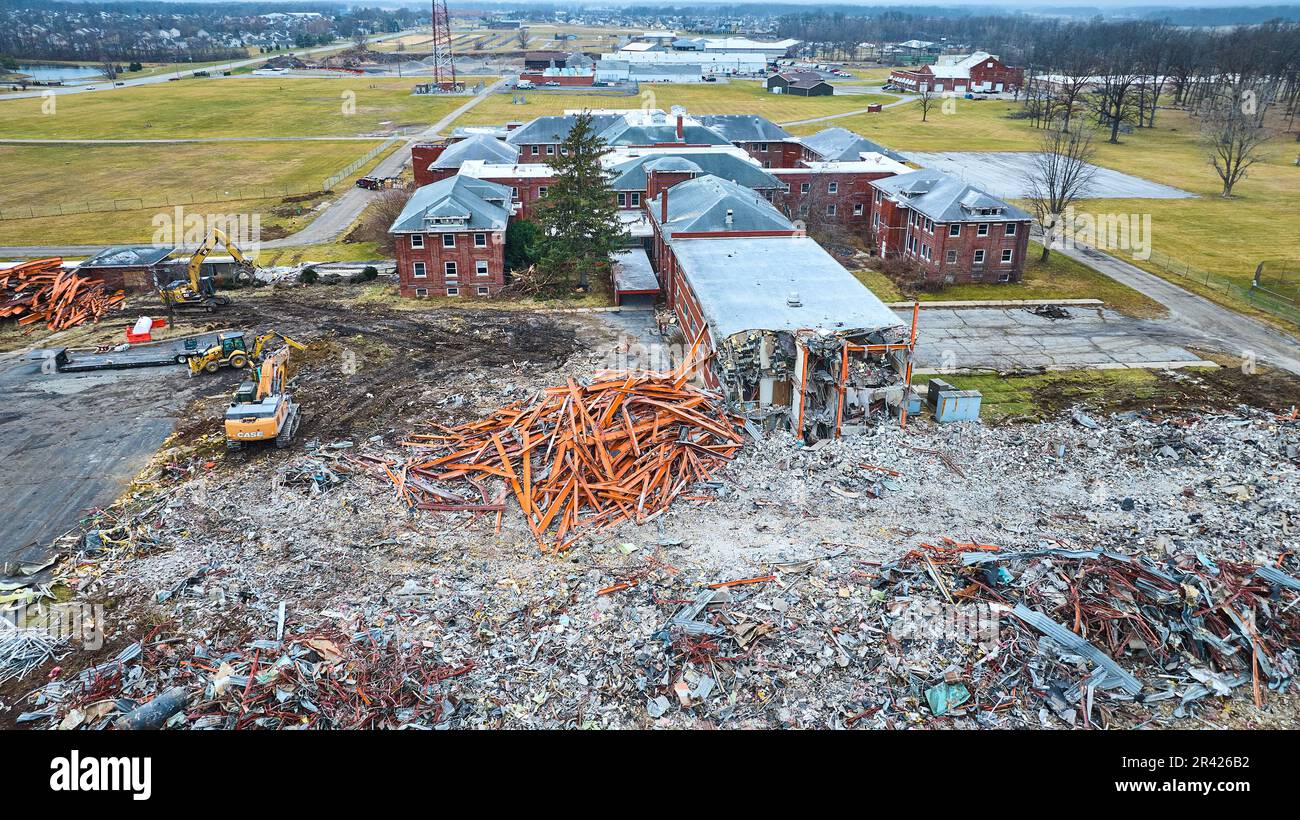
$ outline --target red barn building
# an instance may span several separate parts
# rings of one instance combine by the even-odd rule
[[[389,230],[395,237],[400,295],[415,297],[440,296],[492,296],[504,286],[504,236],[511,210],[510,192],[507,187],[460,174],[417,189]]]
[[[959,58],[940,58],[940,62],[915,68],[897,69],[891,72],[890,83],[904,90],[915,92],[925,89],[935,92],[952,92],[958,94],[978,92],[998,93],[1015,91],[1023,85],[1023,68],[1005,66],[995,55],[981,51]]]
[[[871,182],[875,190],[872,223],[881,256],[900,256],[914,261],[929,283],[1015,282],[1022,278],[1027,252],[1032,215],[954,177],[934,170],[921,170]]]

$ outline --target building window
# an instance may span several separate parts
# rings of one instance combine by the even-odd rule
[[[424,236],[420,234],[412,234],[410,237],[410,247],[414,249],[419,249],[424,247]]]
[[[631,195],[631,207],[639,207],[641,203],[641,193],[637,192],[633,192]]]
[[[760,152],[769,152],[769,143],[760,143],[759,148]]]
[[[985,252],[982,248],[974,251],[973,262],[977,265],[982,265],[985,261]]]
[[[926,217],[924,227],[925,231],[929,233],[933,233],[933,228],[934,226],[932,220]]]
[[[540,149],[538,145],[531,145],[531,154],[535,156],[540,154]]]
[[[474,247],[487,247],[487,235],[484,233],[474,233]]]
[[[543,198],[547,196],[548,188],[547,186],[539,186],[538,191],[538,197]]]
[[[621,192],[617,194],[617,200],[619,208],[625,208],[627,204],[627,194]]]
[[[561,145],[560,152],[563,156],[568,156],[567,147]]]
[[[977,236],[982,237],[987,236],[989,232],[989,225],[986,223],[980,223],[977,228]]]
[[[423,278],[427,276],[426,264],[423,262],[415,262],[413,265],[413,277],[418,278]]]
[[[766,169],[770,169],[771,167],[771,162],[767,160],[763,160],[762,167]]]
[[[958,252],[955,250],[947,250],[945,256],[947,264],[955,264],[957,261]]]
[[[998,277],[997,281],[1001,283],[1005,283],[1010,281],[1010,274],[1006,273],[1000,273]]]
[[[828,194],[836,194],[838,191],[838,182],[830,182],[828,185]]]
[[[487,260],[476,260],[475,264],[476,268],[476,274],[480,276],[485,276],[489,273]]]
[[[446,248],[454,248],[456,244],[455,239],[455,235],[450,233],[442,235],[442,245]]]
[[[832,203],[826,206],[826,212],[827,216],[835,216],[837,208],[836,204]]]
[[[478,296],[489,296],[489,287],[479,287],[475,290]]]
[[[961,227],[960,224],[949,224],[949,230],[948,235],[951,237],[956,237],[960,236],[960,231]]]
[[[804,216],[808,215],[809,211],[809,207],[807,203],[801,203],[798,208],[798,212],[800,216]]]
[[[512,200],[519,201],[519,190],[517,186],[511,186],[511,194]]]
[[[1006,236],[1016,236],[1017,227],[1016,223],[1006,223],[1004,228],[1004,232]]]
[[[800,184],[800,194],[808,194],[810,191],[810,183],[805,182]]]
[[[417,288],[415,291],[415,295],[418,297],[428,297],[428,288]]]
[[[876,190],[874,194],[874,201],[879,204],[882,200],[882,191]]]
[[[447,287],[446,290],[446,296],[459,296],[459,287]]]
[[[454,261],[448,261],[444,263],[444,271],[445,277],[449,279],[456,278],[458,277],[457,268],[457,263]]]
[[[1003,249],[1001,253],[1001,262],[1004,264],[1008,264],[1012,262],[1013,258],[1013,249]]]
[[[878,227],[880,222],[878,213],[873,213],[873,218],[872,222],[874,227]]]
[[[853,207],[853,214],[856,216],[860,216],[864,214],[864,205],[861,203],[855,203]]]
[[[555,153],[555,145],[546,145],[546,154],[549,156],[553,156]]]

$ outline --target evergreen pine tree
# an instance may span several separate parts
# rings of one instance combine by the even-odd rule
[[[571,282],[576,279],[578,287],[586,289],[592,271],[607,275],[611,252],[618,246],[624,231],[618,218],[616,199],[599,159],[610,149],[595,131],[592,117],[588,112],[578,115],[558,154],[551,162],[555,176],[537,216],[543,230],[539,267],[549,280]]]

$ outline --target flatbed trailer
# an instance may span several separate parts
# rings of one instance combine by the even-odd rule
[[[101,351],[84,349],[80,350],[65,348],[46,348],[33,350],[28,358],[54,362],[51,367],[58,372],[68,373],[183,365],[188,357],[205,350],[216,343],[216,334],[206,334],[181,340],[132,345],[126,349]]]

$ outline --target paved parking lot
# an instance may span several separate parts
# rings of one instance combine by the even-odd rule
[[[920,368],[988,368],[1002,370],[1038,367],[1084,368],[1124,365],[1140,366],[1161,363],[1183,363],[1199,359],[1182,346],[1199,340],[1196,336],[1180,331],[1172,322],[1129,318],[1106,309],[1070,307],[1071,319],[1047,319],[1020,308],[922,309],[915,365]]]
[[[940,170],[954,175],[996,196],[1006,198],[1024,198],[1027,194],[1027,178],[1033,168],[1033,152],[906,152],[909,159],[925,168]],[[1099,167],[1086,193],[1085,198],[1147,198],[1160,199],[1187,198],[1195,195],[1176,188],[1103,167]]]

